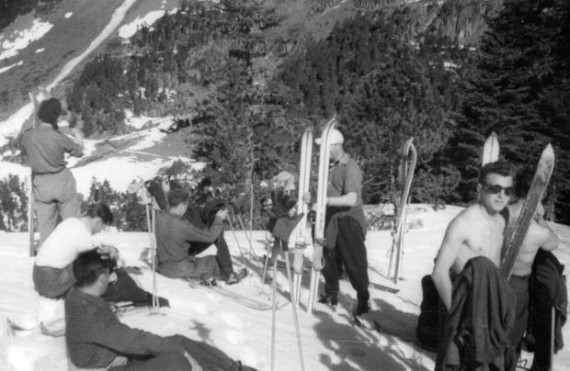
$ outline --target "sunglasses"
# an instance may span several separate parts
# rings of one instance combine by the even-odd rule
[[[495,184],[493,184],[481,183],[483,190],[493,194],[497,194],[501,192],[503,190],[506,196],[510,196],[514,194],[514,190],[512,186],[510,187],[503,187],[499,185]]]

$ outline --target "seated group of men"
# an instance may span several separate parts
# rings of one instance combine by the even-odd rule
[[[225,370],[252,370],[232,360],[220,351],[204,344],[179,336],[164,338],[142,331],[133,329],[121,324],[111,309],[110,303],[129,302],[136,306],[152,306],[152,295],[139,287],[126,270],[116,267],[120,255],[115,247],[104,245],[96,247],[92,236],[112,224],[113,214],[105,204],[93,204],[80,218],[72,217],[63,220],[48,237],[39,249],[33,270],[34,289],[40,294],[39,318],[43,330],[52,335],[65,333],[69,356],[72,364],[83,369],[142,370],[166,369],[171,370],[201,370],[200,365],[206,369]],[[189,193],[181,188],[175,188],[162,194],[169,202],[164,211],[158,211],[156,224],[158,272],[168,277],[193,279],[210,282],[214,279],[224,280],[229,284],[236,283],[248,273],[244,270],[236,274],[233,269],[228,247],[223,237],[222,222],[228,212],[219,208],[213,212],[210,222],[202,220],[197,226],[183,216],[192,214],[188,205]],[[51,333],[50,323],[62,323],[63,312],[55,313],[53,308],[63,302],[65,298],[65,328]],[[195,257],[207,248],[214,243],[217,248],[217,256]],[[169,301],[164,298],[159,298],[160,306],[169,306]]]

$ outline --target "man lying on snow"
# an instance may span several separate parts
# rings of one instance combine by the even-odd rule
[[[72,263],[79,253],[92,249],[95,245],[92,236],[100,232],[113,221],[113,216],[109,208],[104,204],[95,204],[90,206],[85,214],[80,218],[74,217],[66,219],[59,224],[42,245],[36,257],[33,272],[33,280],[36,291],[41,295],[38,311],[39,320],[42,324],[43,331],[49,333],[49,323],[55,324],[57,319],[63,319],[63,313],[56,313],[58,304],[54,299],[63,299],[76,280],[72,270]],[[116,302],[123,301],[129,301],[136,305],[143,306],[152,304],[152,295],[139,287],[124,269],[117,269],[117,279],[103,295],[105,300]],[[98,246],[98,251],[102,254],[107,254],[118,260],[119,253],[116,248],[111,246]],[[168,305],[167,299],[159,298],[160,305]],[[64,328],[58,328],[52,335],[60,335]]]
[[[161,337],[148,332],[132,328],[121,323],[102,296],[106,291],[117,263],[110,255],[106,256],[95,250],[81,252],[73,264],[73,272],[78,281],[65,300],[66,322],[66,344],[71,363],[77,368],[119,371],[120,370],[176,370],[256,371],[231,359],[221,351],[202,342],[195,341],[180,335]]]
[[[193,208],[189,208],[189,192],[181,188],[174,187],[164,187],[163,191],[166,196],[168,206],[166,211],[158,211],[157,216],[156,234],[157,242],[158,272],[170,278],[184,278],[195,279],[206,284],[215,284],[215,280],[225,280],[227,284],[235,284],[248,274],[245,268],[237,274],[233,271],[231,258],[227,244],[223,238],[223,222],[227,217],[227,211],[222,202],[214,200],[205,208],[206,212],[197,214],[205,215],[203,219],[197,216]],[[213,244],[217,245],[217,256],[196,257],[196,255],[204,251]]]
[[[478,369],[504,370],[509,341],[508,336],[514,323],[515,296],[499,270],[503,237],[506,221],[502,213],[508,203],[513,190],[513,179],[510,165],[502,161],[486,164],[482,169],[478,186],[479,194],[478,201],[464,210],[451,221],[446,231],[442,245],[438,253],[432,275],[434,283],[445,306],[449,313],[443,322],[439,353],[436,362],[436,370],[452,370],[459,369],[474,370]]]

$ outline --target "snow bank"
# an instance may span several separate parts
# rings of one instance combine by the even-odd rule
[[[22,165],[11,162],[5,161],[0,161],[0,180],[6,179],[11,175],[17,175],[21,181],[25,181],[28,177],[30,173],[30,168]]]
[[[18,62],[8,66],[2,67],[0,69],[0,74],[5,72],[13,68],[14,67],[23,65],[23,60],[22,60]]]
[[[165,14],[165,10],[156,10],[148,13],[143,17],[138,17],[133,21],[120,27],[118,33],[120,37],[124,39],[128,39],[132,37],[139,29],[145,26],[148,27],[155,23],[158,19],[162,18]]]
[[[160,128],[165,129],[169,127],[172,122],[173,116],[161,117],[150,117],[143,115],[135,116],[133,112],[128,109],[124,109],[125,117],[125,124],[139,130],[143,128],[146,124],[153,125],[158,125]]]
[[[23,30],[15,31],[10,35],[6,36],[1,46],[2,50],[0,54],[0,60],[2,60],[16,56],[20,50],[25,49],[28,45],[44,36],[54,26],[51,23],[42,21],[38,19],[34,19],[31,27]]]

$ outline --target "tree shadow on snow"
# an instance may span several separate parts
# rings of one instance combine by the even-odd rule
[[[315,333],[325,347],[335,353],[336,357],[329,354],[323,354],[319,356],[320,361],[328,370],[339,371],[365,370],[370,371],[379,370],[402,371],[406,370],[429,371],[426,367],[422,365],[422,358],[426,352],[421,350],[414,354],[413,358],[408,358],[398,341],[391,337],[380,339],[374,330],[368,330],[356,327],[352,323],[352,319],[324,312],[319,310],[319,304],[316,306],[315,317],[320,320],[314,327]],[[341,293],[339,297],[339,305],[350,303],[353,299]],[[337,312],[341,311],[340,307]]]
[[[370,315],[378,324],[381,328],[380,333],[387,336],[389,338],[393,336],[408,343],[421,353],[426,357],[435,361],[436,353],[434,352],[422,349],[418,344],[417,338],[415,333],[418,319],[418,315],[413,313],[404,312],[393,305],[381,299],[378,298],[374,299],[374,304],[379,309]]]

